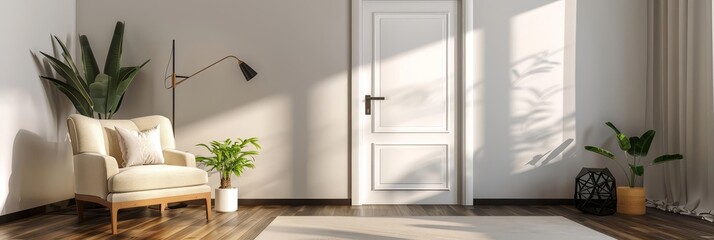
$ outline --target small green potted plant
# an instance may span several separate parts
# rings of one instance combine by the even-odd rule
[[[202,144],[196,145],[204,147],[214,155],[209,157],[199,156],[196,157],[196,161],[205,166],[209,167],[208,171],[217,171],[220,175],[220,187],[215,190],[215,210],[219,212],[233,212],[238,210],[238,189],[231,186],[231,179],[232,175],[240,176],[246,168],[254,168],[255,156],[259,154],[261,147],[258,143],[258,139],[254,137],[246,139],[237,138],[234,142],[230,138],[223,141],[211,141],[210,145]]]
[[[625,153],[626,157],[625,163],[628,163],[629,171],[618,161],[616,162],[623,172],[628,178],[628,186],[617,186],[617,212],[630,215],[642,215],[646,213],[645,196],[645,190],[643,186],[637,186],[644,174],[646,168],[653,165],[675,160],[683,159],[682,154],[666,154],[658,157],[649,163],[645,163],[645,159],[648,153],[656,132],[653,130],[649,130],[639,137],[628,137],[617,129],[610,121],[605,124],[610,127],[615,133],[620,149]],[[616,158],[613,153],[603,148],[592,146],[585,146],[586,150],[599,154],[613,160]]]

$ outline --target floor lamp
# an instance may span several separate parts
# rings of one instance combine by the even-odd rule
[[[256,71],[243,61],[237,57],[233,55],[226,56],[217,61],[216,61],[194,73],[190,75],[176,75],[176,67],[175,60],[176,56],[175,51],[175,39],[172,42],[172,52],[171,54],[172,58],[171,60],[172,64],[171,85],[170,89],[172,90],[172,127],[175,135],[175,128],[176,122],[175,117],[176,99],[176,90],[175,90],[178,85],[208,69],[223,61],[228,59],[232,59],[236,60],[242,73],[247,81],[249,81],[257,75]]]
[[[176,57],[175,50],[175,40],[172,40],[171,63],[172,63],[171,86],[169,87],[172,91],[172,128],[174,135],[176,134],[175,130],[176,122],[175,116],[176,102],[176,87],[180,84],[223,61],[229,59],[235,59],[237,62],[242,73],[247,81],[249,81],[257,75],[256,71],[243,61],[235,56],[231,55],[224,57],[219,60],[214,62],[209,65],[190,75],[176,75],[176,66],[175,61]],[[188,205],[185,203],[177,203],[169,206],[169,208],[180,208],[185,207]]]

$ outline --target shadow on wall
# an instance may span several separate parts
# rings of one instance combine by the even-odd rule
[[[512,116],[512,126],[514,135],[513,150],[517,156],[521,154],[530,154],[534,151],[542,150],[546,152],[533,155],[525,165],[536,167],[544,166],[565,152],[575,140],[571,138],[563,139],[563,133],[574,130],[574,125],[564,126],[564,123],[571,122],[574,117],[574,113],[569,114],[562,112],[565,99],[563,95],[566,90],[562,82],[549,84],[548,79],[538,78],[543,77],[547,78],[551,72],[562,72],[562,62],[558,61],[562,56],[564,49],[562,48],[553,51],[545,50],[515,62],[512,66],[512,77],[511,88],[514,94],[514,103],[520,109],[526,109]],[[563,142],[558,145],[552,141],[559,139]]]
[[[2,213],[28,209],[73,198],[74,191],[73,166],[70,146],[66,140],[67,132],[65,120],[68,115],[75,111],[67,97],[49,83],[37,77],[36,79],[26,79],[26,81],[40,81],[44,89],[44,99],[40,96],[33,96],[30,101],[46,101],[48,109],[38,108],[26,109],[26,114],[11,116],[19,124],[11,126],[4,126],[16,131],[13,141],[11,159],[11,170],[8,183],[8,192],[2,209]],[[29,49],[30,57],[36,68],[38,73],[42,75],[55,77],[48,62]],[[52,45],[54,57],[59,55],[57,46]],[[66,35],[65,42],[72,44],[71,37]],[[48,38],[48,43],[52,44],[52,39]],[[31,102],[29,106],[36,105]]]
[[[58,201],[58,199],[71,199],[73,191],[73,179],[66,177],[73,176],[73,167],[71,161],[61,161],[61,159],[71,159],[71,151],[66,144],[46,141],[44,138],[32,132],[22,129],[16,135],[13,143],[12,164],[12,171],[9,182],[9,192],[3,209],[27,209]]]
[[[484,111],[489,114],[484,117],[484,128],[482,132],[489,136],[500,136],[494,141],[485,141],[485,147],[486,151],[484,157],[490,158],[501,157],[506,157],[509,161],[513,159],[513,154],[509,152],[493,152],[493,149],[499,149],[499,146],[514,146],[511,126],[525,120],[514,119],[511,109],[513,103],[512,98],[520,96],[512,96],[515,87],[529,77],[551,71],[552,65],[561,63],[548,60],[549,53],[562,51],[562,49],[555,51],[541,50],[541,52],[524,59],[514,60],[509,58],[515,53],[513,44],[524,42],[514,40],[513,23],[514,17],[558,1],[552,0],[520,1],[487,0],[475,4],[475,29],[483,35],[483,69],[482,78],[483,86],[477,86],[483,89],[483,98]],[[508,120],[510,124],[501,124],[503,120]],[[536,95],[543,95],[543,92],[535,92]],[[529,117],[528,113],[521,116]],[[511,40],[511,44],[505,43]],[[528,94],[527,90],[522,92]]]
[[[476,77],[475,95],[482,111],[475,134],[483,134],[474,151],[474,193],[476,198],[512,198],[516,197],[533,198],[552,198],[566,196],[572,184],[569,170],[579,164],[572,161],[575,152],[575,110],[569,108],[575,95],[574,85],[566,78],[565,69],[573,62],[564,62],[565,57],[566,39],[560,36],[568,34],[564,24],[566,17],[565,0],[545,0],[523,1],[485,0],[474,2],[475,34],[478,41],[477,50],[482,48],[476,57],[482,66]],[[500,184],[489,184],[496,181]]]

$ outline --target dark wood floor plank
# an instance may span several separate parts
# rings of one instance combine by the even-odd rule
[[[112,237],[109,225],[109,216],[99,209],[86,216],[82,222],[78,222],[72,209],[57,213],[45,214],[0,225],[0,239],[105,239],[109,238],[132,239],[254,239],[278,216],[562,216],[595,230],[619,239],[714,239],[714,223],[686,216],[650,209],[646,216],[626,216],[622,215],[598,216],[583,214],[571,206],[478,206],[438,205],[398,205],[394,206],[382,205],[348,206],[280,206],[276,205],[254,206],[240,206],[238,213],[215,213],[213,221],[205,222],[204,206],[192,206],[162,212],[145,208],[130,209],[119,212],[119,235]]]

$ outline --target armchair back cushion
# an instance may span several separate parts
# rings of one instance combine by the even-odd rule
[[[123,166],[124,161],[122,154],[118,135],[115,129],[116,126],[137,131],[143,131],[160,125],[161,148],[175,149],[175,143],[170,120],[165,117],[156,115],[126,120],[103,120],[91,118],[77,114],[73,114],[68,119],[68,128],[74,155],[85,153],[94,153],[111,156],[116,159],[118,166]]]

